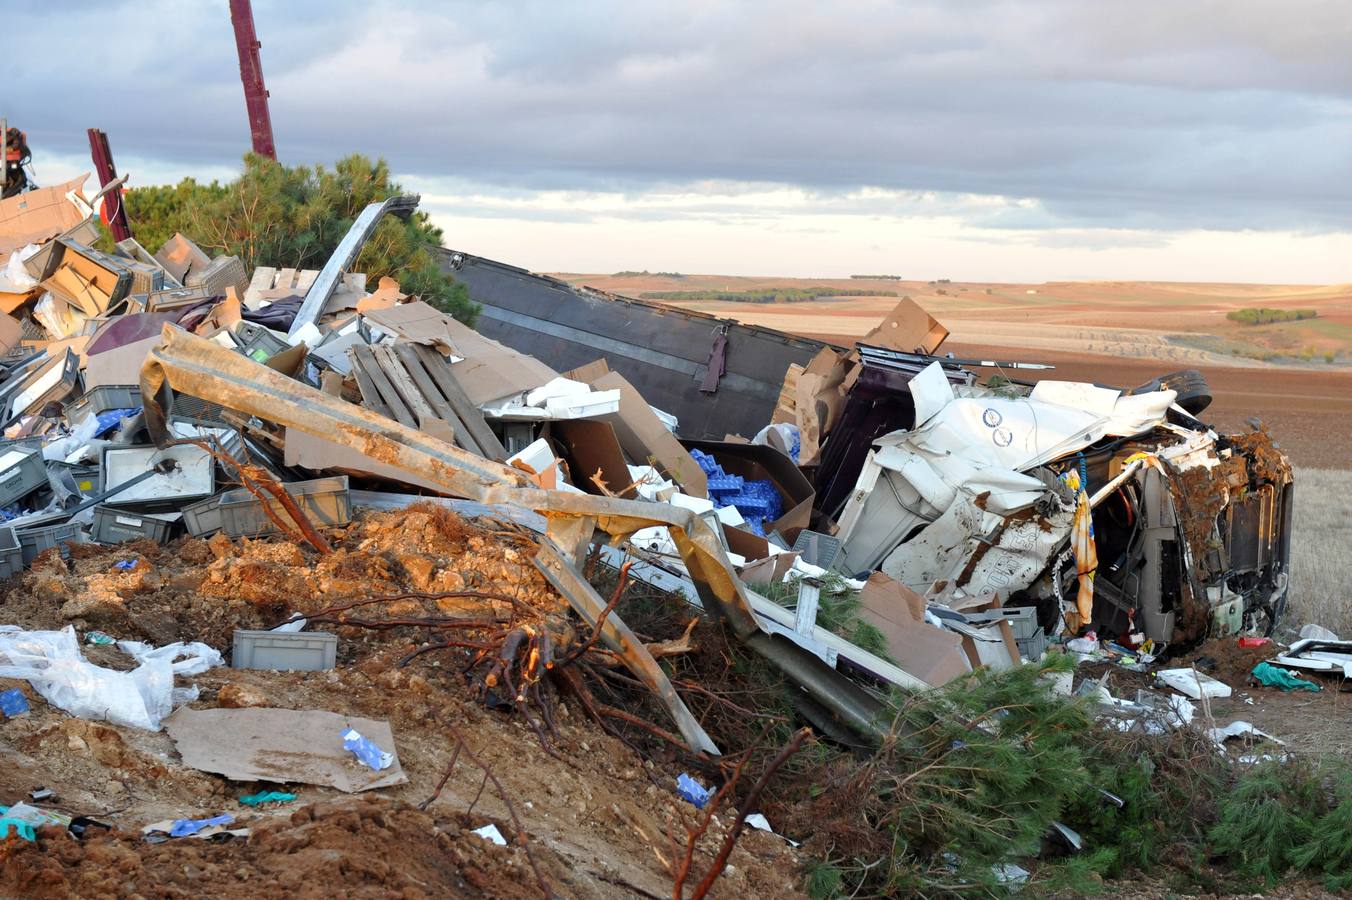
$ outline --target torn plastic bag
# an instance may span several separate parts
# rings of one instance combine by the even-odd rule
[[[200,671],[222,662],[219,654],[204,645],[174,645],[141,653],[139,667],[127,673],[92,665],[83,656],[72,625],[58,631],[23,631],[13,626],[0,626],[0,677],[27,679],[47,702],[75,716],[157,731],[161,720],[173,710],[175,658],[183,654],[191,657],[176,664],[181,671]],[[210,656],[196,651],[198,647],[210,651]]]

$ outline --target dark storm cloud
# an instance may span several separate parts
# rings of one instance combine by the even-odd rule
[[[710,179],[791,184],[827,195],[863,186],[1036,198],[1052,221],[1092,227],[1347,230],[1352,222],[1352,19],[1341,2],[1153,2],[1107,4],[1049,0],[912,3],[459,3],[255,1],[279,150],[288,161],[328,161],[355,148],[387,157],[398,172],[467,179],[513,189],[603,189],[641,192],[650,186]],[[3,55],[6,116],[27,128],[34,143],[58,153],[82,153],[86,126],[107,128],[117,153],[217,165],[237,159],[249,139],[226,3],[129,2],[13,4],[6,21],[23,23],[26,44],[60,51]],[[992,226],[1028,227],[1028,215],[1009,211],[988,217]]]

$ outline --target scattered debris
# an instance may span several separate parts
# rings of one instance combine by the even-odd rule
[[[171,841],[184,860],[166,884],[200,864],[217,886],[234,883],[214,838],[242,857],[290,847],[309,821],[343,855],[368,821],[457,859],[459,883],[410,861],[407,878],[375,853],[366,864],[390,892],[472,893],[512,866],[514,885],[546,895],[597,847],[533,841],[514,798],[486,755],[430,700],[414,714],[351,700],[357,690],[378,690],[391,707],[467,685],[483,722],[511,713],[513,765],[532,769],[567,753],[631,785],[602,798],[581,790],[557,818],[611,816],[657,857],[666,885],[630,861],[594,877],[625,895],[706,894],[717,878],[740,879],[729,890],[781,896],[792,880],[762,873],[758,884],[728,862],[745,826],[774,835],[758,801],[770,778],[809,741],[797,730],[748,790],[738,784],[753,750],[719,746],[707,729],[709,703],[758,720],[738,697],[673,674],[701,648],[701,621],[764,659],[792,684],[795,712],[851,748],[894,740],[883,697],[1037,663],[1057,648],[1146,684],[1157,661],[1211,638],[1268,657],[1288,586],[1292,469],[1265,431],[1219,435],[1201,420],[1211,394],[1199,372],[1176,372],[1137,387],[986,379],[938,350],[949,332],[907,297],[853,350],[592,291],[449,250],[439,260],[485,307],[477,332],[384,276],[373,291],[352,267],[386,215],[413,216],[419,198],[396,195],[364,207],[321,270],[246,265],[176,234],[153,254],[129,238],[107,253],[79,180],[0,202],[0,575],[19,580],[30,628],[0,624],[0,676],[29,682],[0,692],[5,717],[24,716],[33,694],[74,717],[54,723],[47,707],[10,724],[23,754],[68,753],[146,785],[196,779],[191,801],[157,806],[185,817],[94,837],[90,847]],[[1143,689],[1117,697],[1097,672],[1078,689],[1116,737],[1175,734],[1193,726],[1197,706]],[[1261,683],[1320,690],[1286,671],[1352,672],[1352,643],[1307,625],[1300,642],[1252,670]],[[398,751],[429,794],[419,810],[384,799],[259,814],[298,797],[256,783],[316,785],[345,793],[395,791],[410,783]],[[1200,653],[1190,666],[1155,672],[1160,682],[1200,702],[1203,722],[1237,678],[1218,653]],[[682,632],[651,635],[620,610],[640,581],[688,600]],[[616,766],[580,739],[577,722],[630,753],[636,734],[663,747],[668,773]],[[0,826],[40,845],[43,825],[106,831],[102,822],[14,804]],[[33,877],[88,895],[108,892],[63,857]],[[1032,884],[1036,875],[1010,861],[989,870],[1010,892]],[[425,813],[446,791],[465,811],[452,822]],[[1210,739],[1268,737],[1245,721],[1209,733]],[[1086,839],[1058,823],[1057,840],[1078,851]],[[1069,696],[1075,675],[1059,670],[1045,678]],[[781,855],[800,845],[748,834]],[[231,796],[248,809],[205,816]],[[628,802],[646,778],[645,810]]]
[[[1214,697],[1229,697],[1232,692],[1231,687],[1193,669],[1169,669],[1155,672],[1159,681],[1195,700]]]
[[[1266,662],[1261,662],[1252,670],[1252,676],[1260,683],[1267,686],[1279,688],[1283,691],[1301,690],[1317,692],[1322,689],[1319,684],[1305,680],[1292,673]]]

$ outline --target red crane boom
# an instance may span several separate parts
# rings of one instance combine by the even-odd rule
[[[275,160],[276,154],[268,102],[269,94],[265,86],[259,49],[261,45],[257,39],[250,0],[230,0],[230,12],[235,35],[250,127],[254,153]]]

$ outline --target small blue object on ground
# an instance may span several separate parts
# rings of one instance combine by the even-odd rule
[[[7,718],[11,718],[29,712],[30,707],[21,689],[16,688],[0,692],[0,712],[4,713]]]
[[[687,773],[682,773],[677,780],[677,792],[680,797],[698,808],[703,808],[714,793],[701,785]]]
[[[182,819],[176,820],[171,824],[170,836],[176,838],[190,836],[205,828],[218,825],[230,824],[234,819],[233,814],[223,813],[214,817],[196,820]]]
[[[394,757],[393,753],[384,752],[376,745],[354,729],[350,729],[342,734],[343,747],[355,754],[359,759],[373,770],[378,771],[388,768],[392,764]]]

